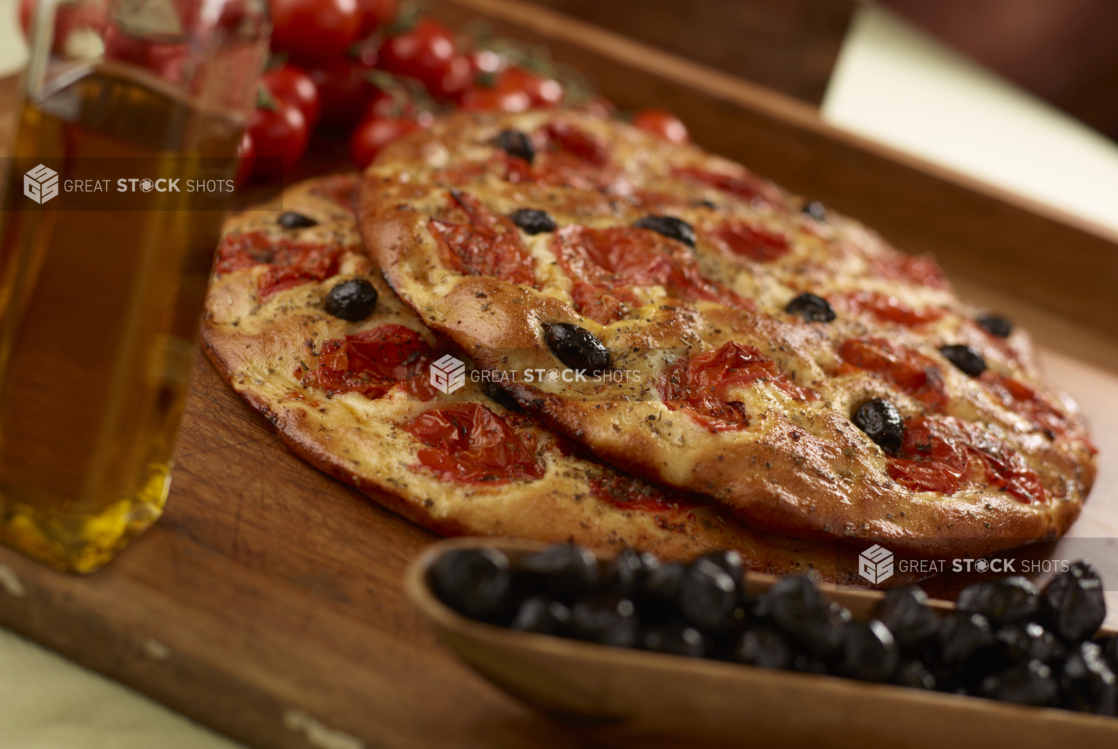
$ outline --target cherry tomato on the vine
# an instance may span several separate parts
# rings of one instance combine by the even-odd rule
[[[444,26],[428,19],[422,19],[410,30],[387,39],[380,49],[378,67],[390,72],[417,79],[430,91],[437,91],[445,77],[451,73],[452,61],[457,55],[451,32]]]
[[[559,103],[563,95],[562,85],[554,79],[541,76],[519,67],[508,67],[497,76],[496,88],[513,91],[522,91],[527,94],[533,107],[551,107]]]
[[[398,7],[398,0],[358,0],[358,4],[362,17],[362,21],[358,36],[359,40],[366,38],[373,32],[390,24],[396,18]]]
[[[356,122],[360,118],[369,99],[380,90],[369,80],[370,68],[354,58],[343,57],[327,65],[307,70],[308,74],[318,88],[321,104],[321,122],[336,126],[348,126]]]
[[[421,129],[421,125],[410,119],[373,116],[361,122],[355,129],[352,135],[350,145],[351,160],[358,169],[363,169],[368,166],[380,151],[389,144],[411,133]]]
[[[429,94],[434,98],[445,101],[455,99],[459,99],[473,82],[475,73],[472,61],[468,56],[461,54],[456,54],[448,61],[444,74],[436,80],[426,85]]]
[[[310,64],[328,63],[341,57],[349,46],[357,41],[362,22],[362,15],[357,0],[270,0],[273,21],[272,48],[280,52],[287,52],[295,62]]]
[[[401,118],[415,120],[421,127],[426,127],[433,123],[434,117],[433,113],[420,108],[410,98],[400,103],[389,92],[378,90],[367,100],[361,120],[364,121],[371,118]]]
[[[292,64],[288,63],[267,71],[262,75],[262,83],[274,97],[294,105],[300,109],[307,122],[308,129],[313,129],[319,118],[321,111],[321,100],[318,88],[308,73]]]
[[[305,117],[297,106],[277,99],[273,109],[257,107],[250,119],[248,129],[253,148],[253,176],[266,179],[280,178],[298,162],[306,148],[309,134]]]
[[[377,89],[366,102],[363,114],[361,118],[362,121],[372,117],[397,117],[406,113],[398,104],[391,94]]]
[[[677,143],[686,143],[690,141],[689,133],[685,125],[679,118],[667,111],[655,109],[648,109],[637,112],[634,116],[632,123],[635,127],[654,134],[670,142]]]
[[[528,94],[523,91],[515,90],[509,90],[497,87],[473,86],[465,91],[461,98],[460,109],[467,111],[489,111],[522,112],[531,108],[532,103]]]

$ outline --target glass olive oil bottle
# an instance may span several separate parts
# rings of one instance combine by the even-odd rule
[[[0,217],[0,541],[59,569],[84,573],[97,569],[160,516],[169,489],[172,449],[182,411],[208,273],[232,189],[237,149],[267,45],[268,21],[262,3],[116,0],[103,26],[85,38],[94,56],[66,59],[75,46],[53,39],[50,2],[38,18],[33,54]]]

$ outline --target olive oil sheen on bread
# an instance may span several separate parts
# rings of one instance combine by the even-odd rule
[[[169,486],[172,448],[182,410],[208,274],[224,216],[222,203],[206,193],[190,191],[136,191],[118,196],[120,209],[40,210],[22,192],[23,174],[8,175],[0,242],[0,540],[54,567],[76,572],[91,572],[160,516]],[[70,73],[23,106],[12,164],[43,158],[60,165],[59,180],[103,180],[122,163],[144,164],[152,173],[133,176],[181,181],[232,176],[242,123],[200,109],[165,82],[137,68],[103,63]]]

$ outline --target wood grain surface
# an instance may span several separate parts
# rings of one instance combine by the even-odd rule
[[[244,406],[203,358],[194,365],[187,410],[177,447],[174,481],[164,519],[105,569],[86,579],[61,575],[0,548],[0,623],[236,738],[260,747],[560,747],[578,744],[573,735],[546,721],[473,674],[441,645],[403,596],[402,572],[433,537],[306,465],[281,445],[270,425]],[[894,180],[895,205],[890,227],[916,216],[906,237],[930,226],[920,207],[944,212],[921,250],[963,235],[956,265],[968,251],[975,254],[968,267],[984,282],[1001,252],[1021,253],[1007,274],[1043,284],[1050,267],[1035,259],[1030,237],[1055,242],[1083,283],[1074,294],[1057,273],[1048,289],[1057,307],[1078,315],[1096,308],[1112,309],[1111,322],[1099,327],[1118,331],[1115,247],[1100,234],[1041,208],[1031,213],[1019,199],[1006,199],[908,159],[890,160],[889,151],[831,131],[793,105],[714,71],[693,86],[660,55],[589,33],[582,48],[575,41],[584,24],[555,25],[552,16],[522,17],[520,5],[496,0],[443,0],[435,9],[450,20],[465,20],[481,9],[517,36],[552,36],[557,57],[593,67],[608,94],[623,94],[624,106],[655,105],[694,114],[700,141],[748,161],[766,147],[774,153],[755,159],[758,171],[778,177],[821,170],[815,185],[855,183],[855,208]],[[970,283],[963,288],[1038,331],[1054,381],[1078,399],[1093,423],[1102,462],[1097,486],[1072,535],[1101,540],[1118,538],[1118,347],[1115,340],[1037,308],[1035,295],[1010,295]],[[1091,274],[1082,264],[1091,258],[1108,258],[1107,270]],[[946,595],[964,582],[957,579],[937,583]],[[844,190],[835,188],[834,203],[839,206]],[[1118,603],[1111,593],[1113,623]]]

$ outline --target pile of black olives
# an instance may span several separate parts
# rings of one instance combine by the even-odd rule
[[[1021,576],[979,583],[962,590],[954,612],[943,614],[928,606],[925,593],[914,585],[892,590],[876,606],[869,621],[856,621],[845,607],[824,598],[809,575],[784,577],[763,593],[751,593],[744,588],[742,558],[735,552],[718,552],[687,563],[663,562],[650,554],[627,550],[601,565],[590,551],[570,545],[557,545],[521,558],[514,564],[496,548],[453,550],[438,557],[428,578],[436,595],[451,608],[470,618],[515,629],[622,647],[863,680],[1113,716],[1118,714],[1118,636],[1096,634],[1106,614],[1102,585],[1092,565],[1077,561],[1041,590]]]

